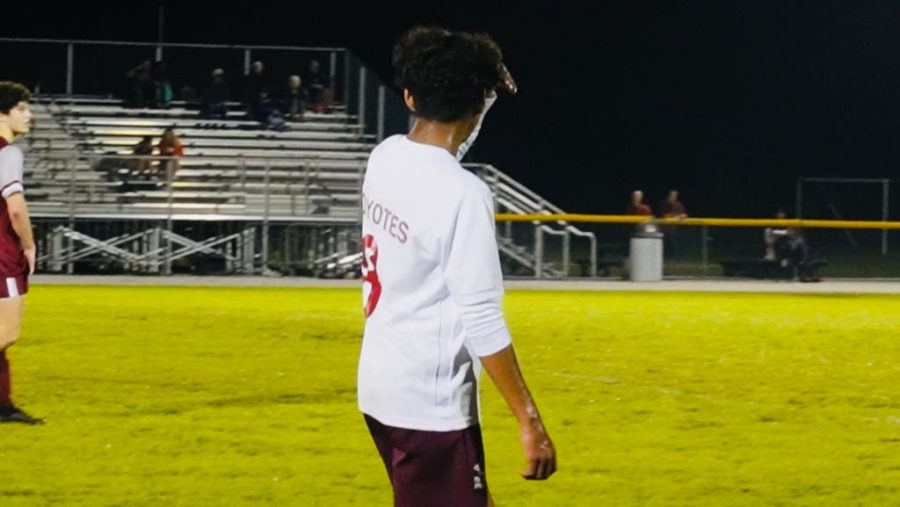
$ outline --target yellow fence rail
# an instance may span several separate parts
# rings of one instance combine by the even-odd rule
[[[727,218],[701,218],[663,219],[644,216],[624,215],[557,214],[496,214],[496,220],[502,222],[558,222],[581,223],[622,224],[636,224],[648,222],[661,225],[705,226],[714,227],[783,227],[806,228],[899,230],[900,226],[900,221],[861,221],[839,220],[783,219],[749,219]]]

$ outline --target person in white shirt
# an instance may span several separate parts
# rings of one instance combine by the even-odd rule
[[[516,416],[527,465],[522,474],[526,479],[546,479],[556,471],[556,452],[519,368],[501,308],[503,285],[495,234],[493,197],[487,185],[460,166],[461,146],[470,146],[484,113],[498,87],[514,93],[515,85],[502,63],[501,51],[489,36],[418,27],[407,31],[394,48],[393,62],[406,104],[417,118],[409,134],[386,138],[371,152],[363,185],[363,302],[366,320],[358,373],[358,404],[388,472],[397,506],[442,506],[463,507],[492,505],[486,482],[480,427],[478,381],[483,366]]]

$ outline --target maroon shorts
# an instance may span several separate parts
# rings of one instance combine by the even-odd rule
[[[387,426],[365,414],[365,420],[386,468],[393,490],[395,507],[487,507],[488,497],[482,436],[478,424],[462,430],[442,432],[413,430]]]
[[[22,296],[26,294],[28,290],[28,277],[24,274],[16,276],[6,276],[0,275],[0,299],[7,298],[12,298]]]

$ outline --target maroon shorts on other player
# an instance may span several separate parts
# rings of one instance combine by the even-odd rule
[[[23,274],[18,276],[8,277],[0,275],[0,299],[11,298],[23,296],[28,292],[28,276]]]
[[[483,444],[480,427],[476,425],[462,430],[441,432],[413,430],[388,426],[365,414],[367,425],[387,470],[393,489],[395,507],[486,507],[488,500]]]

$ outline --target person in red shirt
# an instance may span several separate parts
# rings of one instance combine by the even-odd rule
[[[11,144],[15,137],[28,133],[31,126],[31,112],[29,106],[30,93],[23,85],[11,82],[0,82],[0,198],[0,280],[0,422],[15,422],[29,424],[42,424],[42,420],[29,415],[14,405],[11,398],[11,377],[7,349],[17,341],[24,308],[24,297],[28,290],[28,278],[35,270],[36,250],[30,219],[24,196],[23,176],[24,168],[24,157],[20,147]]]
[[[179,167],[177,157],[184,157],[184,149],[183,145],[171,127],[165,129],[161,139],[157,147],[160,157],[174,157],[167,160],[161,160],[158,172],[160,178],[164,178],[168,182],[172,181]]]
[[[651,207],[643,202],[644,193],[640,190],[635,190],[631,196],[631,203],[626,207],[625,214],[628,215],[645,215],[647,216],[652,215]]]
[[[679,199],[679,192],[676,190],[670,190],[666,199],[660,204],[659,209],[660,217],[668,219],[682,219],[687,218],[687,211],[683,204]],[[660,228],[664,235],[664,254],[667,259],[676,259],[679,257],[680,243],[678,236],[679,230],[679,226],[665,225]]]
[[[670,190],[665,201],[661,205],[661,218],[687,218],[687,213],[683,204],[679,199],[679,192],[676,190]]]

